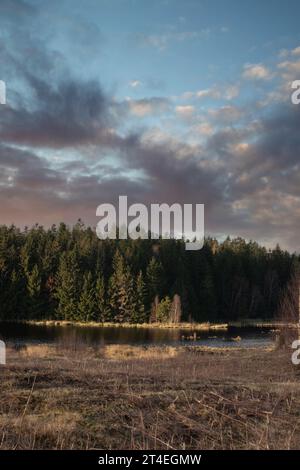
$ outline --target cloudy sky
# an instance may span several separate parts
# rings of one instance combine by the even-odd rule
[[[291,105],[291,82],[300,78],[300,4],[298,0],[90,0],[84,2],[77,0],[0,0],[0,79],[7,83],[7,104],[0,107],[0,223],[14,223],[21,227],[37,222],[46,226],[64,221],[72,225],[79,217],[92,226],[97,224],[96,207],[101,203],[114,202],[120,194],[128,195],[130,202],[205,203],[206,232],[221,238],[228,234],[253,239],[271,246],[278,242],[285,248],[300,251],[300,105]]]

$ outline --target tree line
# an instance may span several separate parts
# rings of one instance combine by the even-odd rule
[[[281,250],[279,246],[270,251],[252,241],[246,242],[243,238],[227,239],[221,243],[212,238],[207,238],[201,251],[186,251],[184,241],[178,240],[99,240],[93,229],[79,222],[71,228],[62,223],[47,229],[39,225],[21,230],[14,226],[0,226],[0,320],[52,319],[80,321],[145,323],[143,322],[220,321],[248,318],[271,318],[275,316],[280,299],[298,263],[298,256]]]

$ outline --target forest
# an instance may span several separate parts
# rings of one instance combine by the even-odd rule
[[[172,322],[187,321],[194,322],[235,320],[246,318],[270,319],[276,316],[278,305],[288,283],[298,264],[298,256],[281,250],[279,246],[270,250],[253,241],[246,241],[241,238],[227,239],[221,242],[207,236],[203,249],[198,251],[186,251],[183,240],[98,240],[94,229],[87,227],[80,220],[71,228],[62,223],[47,229],[38,225],[22,230],[14,226],[0,226],[0,320],[40,320],[53,319],[86,322],[90,321],[123,323]]]

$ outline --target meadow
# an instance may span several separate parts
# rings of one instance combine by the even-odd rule
[[[13,344],[8,345],[7,357],[8,363],[0,368],[0,449],[231,449],[295,449],[300,447],[300,371],[290,362],[291,351],[272,347],[255,349],[227,348],[209,348],[194,346],[144,346],[112,345],[89,347],[83,344],[60,343],[49,345],[28,345],[22,348],[15,348]]]

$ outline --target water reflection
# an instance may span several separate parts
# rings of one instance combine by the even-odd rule
[[[194,331],[176,329],[125,327],[85,327],[73,325],[64,326],[58,325],[33,325],[17,323],[0,323],[0,338],[5,341],[26,342],[68,342],[72,343],[83,342],[89,345],[100,344],[195,344],[218,347],[219,346],[242,346],[246,347],[265,346],[272,342],[272,336],[267,330],[250,328],[251,329],[243,329],[231,328],[227,331],[197,331],[197,341],[182,341],[182,337],[193,336]],[[240,341],[235,342],[230,340],[238,336],[242,337]]]

